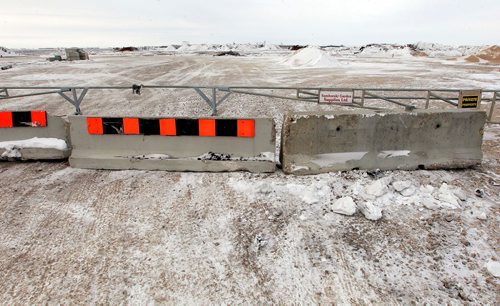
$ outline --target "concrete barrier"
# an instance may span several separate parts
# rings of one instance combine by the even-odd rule
[[[0,111],[0,160],[55,160],[68,158],[70,151],[68,138],[69,132],[68,123],[62,118],[49,115],[44,111],[17,111],[13,112],[7,111]]]
[[[482,158],[481,144],[486,115],[483,111],[469,110],[417,110],[410,112],[377,112],[364,110],[353,112],[291,113],[286,115],[283,124],[281,147],[281,161],[284,173],[303,174],[313,174],[333,171],[359,169],[379,169],[383,170],[408,169],[464,168],[479,164]]]
[[[73,151],[69,160],[71,166],[79,168],[104,169],[129,169],[187,171],[232,171],[271,172],[275,171],[275,127],[272,119],[216,119],[164,118],[103,118],[73,116],[69,117]]]

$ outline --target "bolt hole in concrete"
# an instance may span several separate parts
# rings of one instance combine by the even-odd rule
[[[441,126],[442,125],[438,124],[436,125],[436,129],[440,128]]]
[[[340,131],[341,129],[341,127],[339,125],[336,129],[336,131]]]
[[[418,165],[418,169],[420,170],[424,170],[425,168],[425,166],[423,165]]]

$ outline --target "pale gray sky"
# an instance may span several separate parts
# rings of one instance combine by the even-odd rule
[[[89,46],[164,45],[186,41],[198,43],[262,42],[296,44],[337,44],[356,45],[374,42],[407,43],[420,41],[453,44],[500,44],[500,0],[377,0],[234,0],[121,0],[44,0],[0,0],[0,45],[11,48],[22,47]]]

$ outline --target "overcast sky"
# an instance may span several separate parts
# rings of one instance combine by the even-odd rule
[[[165,45],[187,41],[194,43],[263,42],[293,44],[314,44],[319,45],[334,44],[357,45],[375,42],[400,43],[409,43],[421,41],[451,44],[500,44],[500,0],[341,0],[189,0],[44,0],[0,0],[0,45],[12,48],[21,47],[90,46]]]

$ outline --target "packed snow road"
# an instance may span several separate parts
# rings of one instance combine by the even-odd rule
[[[0,300],[6,304],[76,303],[129,304],[161,303],[190,304],[336,303],[340,304],[401,303],[451,303],[498,304],[500,284],[498,277],[500,192],[500,128],[488,125],[485,130],[484,161],[479,168],[456,171],[410,171],[376,172],[356,171],[299,177],[285,175],[278,171],[272,174],[226,173],[173,173],[157,171],[97,171],[70,168],[65,162],[47,163],[0,163]],[[343,67],[324,69],[295,69],[282,65],[279,57],[216,58],[205,56],[96,57],[91,62],[49,63],[24,59],[12,69],[2,72],[6,85],[82,85],[147,83],[153,84],[310,85],[337,84],[341,86],[459,87],[475,81],[474,86],[493,87],[499,80],[495,66],[453,63],[426,59],[403,62],[399,59],[359,60],[340,58]],[[92,92],[83,105],[83,113],[106,115],[182,115],[207,116],[211,111],[197,95],[188,91],[145,91],[140,97],[128,92]],[[225,116],[273,116],[279,124],[284,111],[325,109],[314,104],[235,95],[222,105],[221,114]],[[42,108],[56,114],[69,114],[73,109],[58,96],[2,101],[2,109]],[[492,76],[473,79],[472,74]]]

